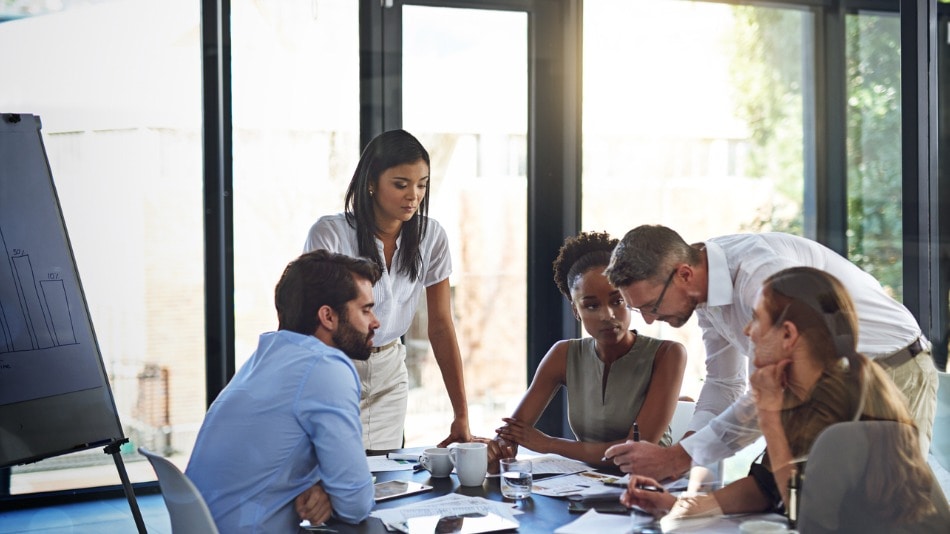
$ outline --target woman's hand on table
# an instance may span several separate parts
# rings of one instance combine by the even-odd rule
[[[661,484],[652,478],[638,475],[631,475],[627,488],[620,497],[621,503],[628,507],[636,506],[655,516],[665,515],[673,506],[677,499],[666,491]]]
[[[483,438],[479,437],[474,437],[472,441],[486,444],[488,448],[488,474],[499,474],[499,460],[503,458],[516,457],[518,448],[517,445],[509,443],[497,435],[494,439]]]
[[[547,452],[551,437],[535,428],[535,427],[513,418],[502,418],[506,424],[495,430],[499,436],[507,442],[516,444],[527,448],[536,452],[542,453]]]
[[[469,422],[467,416],[458,416],[453,421],[450,428],[450,435],[437,445],[440,447],[446,447],[453,443],[465,443],[473,441],[473,437],[470,431]]]

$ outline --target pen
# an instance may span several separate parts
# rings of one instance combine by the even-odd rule
[[[637,421],[635,420],[632,426],[632,437],[634,442],[639,442],[640,438],[639,429]],[[605,462],[610,461],[610,457],[609,459],[605,454],[600,461]]]

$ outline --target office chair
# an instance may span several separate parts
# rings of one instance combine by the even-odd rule
[[[950,524],[950,507],[932,473],[928,472],[932,483],[930,498],[936,506],[936,514],[912,524],[894,522],[878,518],[871,513],[875,505],[868,501],[866,494],[867,475],[875,469],[894,467],[875,464],[870,457],[897,456],[880,447],[897,447],[888,436],[899,431],[901,423],[890,421],[854,421],[833,424],[820,433],[808,454],[799,509],[798,530],[801,534],[830,533],[890,534],[932,532],[946,532],[945,527]],[[902,507],[902,502],[891,502],[889,506]]]
[[[683,436],[687,430],[687,426],[694,413],[696,403],[691,401],[678,400],[675,408],[674,413],[670,422],[670,428],[672,441],[675,445]]]
[[[202,496],[196,487],[185,474],[178,469],[175,465],[165,458],[149,451],[143,447],[139,447],[138,452],[149,460],[155,471],[171,521],[171,525],[173,534],[184,534],[199,533],[218,534],[218,530],[211,514]]]
[[[938,463],[945,469],[950,471],[950,373],[938,371],[938,385],[936,413],[933,428],[930,451]]]

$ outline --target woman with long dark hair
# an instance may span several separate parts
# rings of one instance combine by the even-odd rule
[[[454,411],[454,416],[449,435],[439,446],[471,440],[461,358],[451,311],[449,277],[452,268],[448,242],[444,229],[427,215],[429,199],[430,161],[428,152],[416,138],[404,130],[392,130],[379,135],[366,146],[346,193],[344,213],[321,217],[311,228],[305,246],[306,251],[320,249],[372,259],[381,269],[383,278],[374,286],[375,312],[382,326],[376,331],[374,353],[367,362],[356,362],[362,385],[361,404],[364,444],[366,450],[388,450],[402,447],[408,396],[408,373],[405,363],[406,349],[399,339],[408,331],[423,289],[426,294],[429,339]]]

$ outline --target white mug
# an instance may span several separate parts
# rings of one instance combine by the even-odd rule
[[[449,456],[456,470],[460,484],[464,486],[479,486],[483,484],[487,471],[487,444],[483,443],[460,443],[451,448]]]
[[[449,457],[450,449],[446,448],[426,448],[420,458],[420,463],[422,467],[429,471],[432,477],[439,478],[448,477],[454,467]]]

